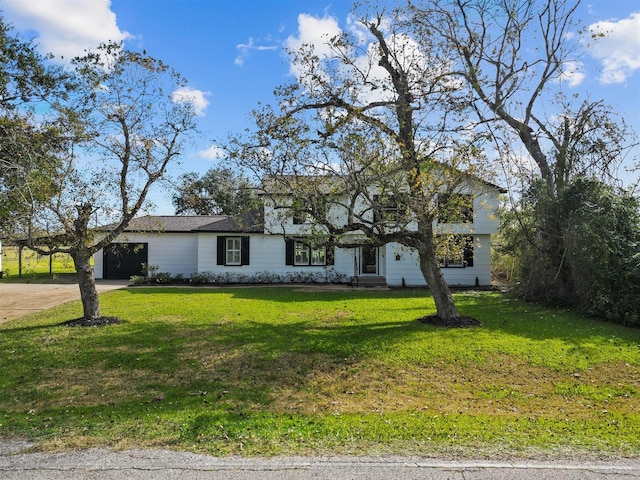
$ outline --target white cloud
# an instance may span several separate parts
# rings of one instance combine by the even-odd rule
[[[584,72],[584,66],[582,62],[574,61],[566,62],[563,66],[563,70],[559,77],[559,81],[567,83],[569,87],[576,87],[582,84],[586,76]]]
[[[36,40],[42,53],[52,53],[67,60],[84,54],[86,50],[94,49],[101,44],[109,41],[120,42],[134,37],[129,33],[118,28],[115,12],[111,11],[111,0],[3,0],[2,7],[5,19],[20,30],[28,30],[34,32],[37,36]]]
[[[359,51],[343,52],[353,57],[353,63],[349,65],[330,64],[336,55],[329,43],[330,39],[343,34],[336,19],[330,16],[316,17],[302,13],[298,18],[298,35],[289,37],[286,44],[289,50],[297,51],[304,45],[313,46],[314,51],[320,60],[320,65],[309,72],[309,68],[292,61],[289,72],[296,76],[302,85],[312,90],[319,77],[329,83],[332,74],[336,83],[340,83],[340,77],[354,77],[354,67],[362,74],[355,77],[367,79],[353,86],[352,97],[362,105],[380,101],[389,101],[394,95],[394,88],[387,88],[391,82],[388,71],[380,65],[380,50],[376,39],[362,22],[352,15],[347,18],[347,31],[353,37]],[[436,63],[435,59],[429,58],[419,44],[408,35],[388,33],[384,36],[386,43],[394,53],[392,61],[398,62],[400,67],[409,74],[416,98],[423,97],[421,88],[451,66],[446,62]],[[389,19],[383,19],[378,28],[384,33],[390,29]]]
[[[589,46],[591,55],[603,62],[603,71],[599,80],[604,84],[623,83],[636,70],[640,69],[640,42],[638,36],[640,29],[640,12],[636,12],[624,19],[598,22],[589,26],[590,33],[597,37]]]
[[[206,92],[188,87],[182,87],[172,92],[171,100],[176,103],[183,102],[191,103],[193,105],[196,115],[203,116],[207,107],[208,107],[209,103],[206,96],[210,95],[210,92]]]
[[[198,152],[198,157],[209,160],[216,160],[224,158],[228,155],[225,150],[215,145],[211,145],[208,149],[204,150]]]
[[[266,46],[256,45],[253,38],[250,37],[247,44],[237,44],[236,49],[240,51],[234,62],[236,65],[241,66],[244,64],[245,59],[249,56],[252,51],[265,51],[276,50],[279,48],[276,46]]]
[[[285,46],[291,51],[297,51],[304,45],[308,45],[313,46],[315,52],[321,59],[326,55],[331,55],[331,48],[328,44],[330,39],[335,36],[341,34],[341,30],[336,19],[330,16],[325,16],[321,18],[315,17],[305,13],[298,15],[298,37],[291,36],[286,39]],[[299,77],[303,69],[298,65],[292,63],[290,67],[291,73]]]

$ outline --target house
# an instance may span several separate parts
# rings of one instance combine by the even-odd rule
[[[349,248],[314,243],[311,233],[314,225],[289,213],[266,197],[263,210],[239,220],[226,216],[151,216],[136,218],[116,241],[94,255],[94,270],[96,278],[125,279],[141,274],[143,264],[151,265],[156,271],[186,278],[205,275],[210,279],[226,282],[291,282],[308,281],[350,283],[359,285],[422,286],[426,284],[419,267],[416,252],[398,243],[390,243],[380,246],[367,245],[363,234],[352,233]],[[450,285],[471,286],[476,285],[485,286],[491,284],[491,235],[498,231],[498,219],[496,213],[499,203],[500,188],[484,182],[482,188],[474,192],[468,207],[458,215],[438,224],[435,229],[455,239],[440,260],[445,279]]]

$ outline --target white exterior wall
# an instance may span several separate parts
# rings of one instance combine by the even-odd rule
[[[127,233],[117,238],[113,243],[148,243],[148,265],[158,266],[158,272],[169,273],[174,276],[180,274],[187,278],[197,271],[197,236],[190,233]],[[99,250],[94,256],[94,272],[95,278],[103,278],[103,251]]]
[[[241,274],[248,277],[265,272],[281,275],[299,272],[324,272],[330,270],[342,275],[345,281],[358,273],[353,265],[359,262],[359,250],[352,248],[335,250],[334,265],[324,266],[296,266],[286,265],[286,250],[283,232],[293,236],[308,234],[313,227],[309,225],[294,225],[291,217],[286,215],[286,210],[274,210],[265,197],[265,234],[201,232],[167,233],[128,233],[120,237],[117,241],[148,243],[149,264],[158,267],[158,272],[167,272],[173,275],[181,274],[189,278],[193,272],[211,272],[215,274]],[[474,235],[474,267],[441,269],[449,285],[475,285],[476,281],[482,286],[491,284],[491,234],[498,230],[499,222],[496,211],[499,205],[498,192],[490,187],[474,197],[474,222],[470,224],[433,224],[437,233],[449,233]],[[406,247],[393,243],[380,248],[378,255],[378,273],[386,278],[387,284],[396,286],[406,285],[411,286],[425,286],[425,281],[420,270],[416,253]],[[217,265],[217,236],[250,236],[250,252],[249,265],[239,266]],[[100,250],[94,256],[95,278],[103,278],[103,254]],[[341,212],[333,211],[333,217],[339,217]]]
[[[353,252],[336,248],[334,265],[320,266],[298,266],[286,265],[286,249],[284,237],[280,235],[220,233],[197,233],[198,272],[211,272],[215,274],[222,274],[226,273],[252,276],[259,273],[268,272],[280,275],[301,272],[318,272],[323,273],[330,270],[345,276],[345,282],[353,273]],[[249,236],[249,265],[233,266],[217,265],[217,238],[219,236]]]
[[[491,284],[491,235],[474,235],[474,242],[473,267],[445,267],[440,268],[448,285],[474,286],[478,277],[479,286],[487,286]],[[403,278],[406,286],[425,286],[426,284],[419,266],[418,256],[415,250],[394,243],[386,246],[385,265],[387,285],[398,286],[403,285]],[[396,254],[400,255],[400,260],[396,260]]]

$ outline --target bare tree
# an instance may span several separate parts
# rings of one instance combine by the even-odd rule
[[[535,279],[551,278],[542,290],[553,291],[555,298],[567,301],[573,296],[572,261],[567,254],[568,248],[559,200],[574,178],[593,177],[615,185],[617,169],[624,158],[624,153],[635,141],[624,120],[600,100],[581,99],[566,90],[572,75],[578,74],[584,32],[575,16],[580,1],[554,0],[425,0],[410,4],[409,10],[417,39],[428,42],[434,36],[441,38],[449,51],[455,77],[466,85],[468,111],[477,131],[484,130],[493,142],[506,171],[514,173],[512,159],[521,160],[518,146],[524,147],[530,163],[520,170],[523,189],[533,189],[546,210],[536,228],[537,234],[528,236],[543,263],[548,266],[549,275],[534,274]]]
[[[427,0],[409,4],[409,9],[417,38],[424,43],[436,35],[444,41],[454,66],[454,75],[465,83],[469,93],[467,100],[475,115],[477,127],[486,127],[499,151],[512,150],[513,133],[537,167],[537,172],[546,184],[549,195],[555,196],[570,176],[591,174],[614,179],[628,132],[621,118],[600,100],[578,99],[566,92],[566,84],[577,71],[582,52],[580,38],[584,34],[575,15],[580,1],[552,0],[453,0],[446,1]],[[599,135],[602,141],[599,146],[595,140]]]
[[[84,313],[84,324],[93,324],[103,321],[90,262],[93,254],[107,245],[123,231],[131,220],[146,204],[147,195],[154,184],[164,178],[168,165],[180,155],[186,138],[195,128],[193,107],[188,103],[173,101],[171,93],[184,82],[181,76],[159,61],[146,55],[122,49],[120,45],[108,44],[96,51],[74,61],[77,89],[71,99],[56,105],[60,127],[66,134],[66,150],[55,175],[59,190],[50,201],[38,204],[29,220],[30,247],[43,254],[66,252],[73,258],[77,273]],[[98,234],[95,229],[98,218],[112,220],[110,231]]]

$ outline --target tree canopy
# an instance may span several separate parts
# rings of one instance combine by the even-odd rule
[[[172,199],[176,214],[181,215],[187,214],[204,215],[223,215],[239,216],[257,207],[259,203],[255,193],[256,187],[245,175],[227,167],[219,167],[210,169],[201,176],[193,172],[185,174],[180,178]]]
[[[228,150],[237,161],[267,180],[262,187],[267,199],[283,213],[311,217],[313,226],[311,232],[316,238],[342,246],[376,245],[397,242],[418,252],[421,270],[435,298],[438,321],[450,325],[467,325],[469,320],[459,315],[438,263],[438,245],[444,225],[436,222],[443,212],[452,208],[436,198],[462,199],[468,197],[456,193],[475,194],[487,186],[476,178],[483,154],[473,131],[466,129],[463,111],[456,107],[457,88],[447,75],[449,64],[444,51],[434,43],[416,43],[403,11],[365,13],[360,16],[360,33],[368,39],[364,45],[358,35],[347,32],[325,39],[323,45],[303,45],[290,53],[297,81],[277,89],[279,109],[267,107],[253,112],[257,130],[250,137],[236,137]],[[363,234],[354,242],[352,234]]]
[[[61,165],[58,157],[63,150],[65,139],[56,115],[35,115],[35,107],[41,104],[49,105],[68,96],[74,85],[70,75],[62,69],[47,62],[47,58],[38,54],[33,44],[20,39],[0,16],[0,235],[9,236],[17,231],[24,234],[25,218],[33,212],[39,202],[49,199],[59,188],[53,179],[56,171]]]
[[[94,253],[106,246],[124,231],[131,219],[147,206],[147,195],[154,184],[164,178],[168,167],[181,153],[185,141],[195,130],[195,113],[192,104],[172,100],[171,93],[184,84],[184,79],[161,61],[137,52],[126,50],[117,44],[105,44],[98,49],[74,60],[72,68],[65,74],[73,84],[73,88],[49,102],[48,117],[52,118],[46,128],[55,128],[53,141],[33,118],[23,118],[22,137],[17,138],[12,148],[25,149],[24,162],[36,174],[42,176],[51,189],[44,195],[24,182],[17,190],[24,219],[21,233],[29,247],[43,254],[66,252],[73,258],[77,272],[84,312],[84,321],[89,324],[101,321],[100,308],[90,261]],[[110,221],[108,230],[97,231],[98,223]]]
[[[420,39],[436,36],[442,38],[450,53],[455,78],[465,85],[470,122],[477,131],[484,131],[493,143],[503,169],[509,173],[508,180],[515,180],[521,192],[513,191],[515,200],[509,217],[522,215],[523,238],[536,253],[536,257],[520,256],[520,260],[531,262],[525,270],[538,272],[523,279],[528,298],[574,304],[584,295],[576,276],[585,272],[581,258],[568,255],[574,248],[570,231],[576,230],[568,212],[580,211],[565,202],[568,197],[584,202],[581,208],[593,204],[591,197],[575,194],[577,186],[588,182],[599,191],[601,182],[614,187],[620,186],[616,174],[627,150],[636,143],[635,135],[616,111],[600,100],[577,96],[568,91],[565,84],[583,52],[581,40],[586,33],[575,14],[579,1],[561,0],[453,0],[447,1],[423,0],[411,5],[410,11]],[[533,197],[535,201],[535,235],[526,213]],[[585,228],[597,228],[598,222],[587,225],[592,217],[581,216]],[[605,245],[595,241],[591,246],[596,253]],[[609,194],[620,193],[624,202],[625,194],[614,188]],[[519,147],[524,147],[526,155],[518,153]]]

